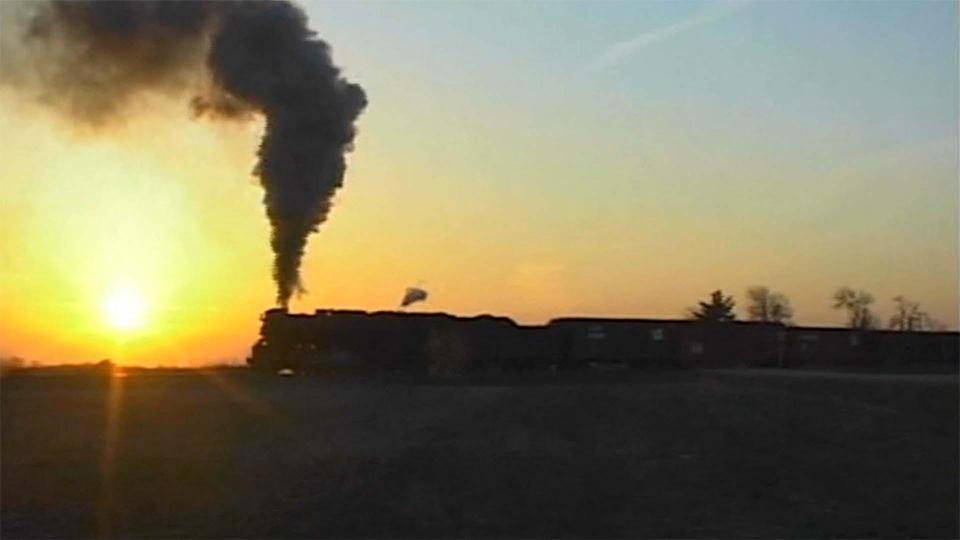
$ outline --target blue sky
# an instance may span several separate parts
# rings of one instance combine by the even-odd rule
[[[565,260],[564,267],[582,268],[601,258],[612,269],[624,250],[626,267],[642,262],[652,234],[676,236],[676,261],[702,248],[719,257],[717,278],[737,288],[746,277],[725,268],[757,253],[784,252],[782,265],[771,257],[757,262],[756,279],[792,282],[797,295],[828,295],[829,283],[861,282],[882,297],[913,286],[949,320],[956,317],[956,297],[957,161],[957,3],[947,2],[308,2],[316,26],[350,76],[364,83],[372,99],[355,160],[395,158],[398,154],[420,161],[429,178],[398,176],[379,185],[404,205],[474,205],[476,215],[522,212],[525,224],[492,234],[526,236],[546,253],[590,253]],[[607,282],[603,272],[588,272],[580,282]],[[440,195],[470,192],[469,201],[449,202]],[[685,275],[704,262],[696,258],[680,264]],[[829,323],[829,311],[818,307],[810,318]],[[573,308],[601,312],[603,301]],[[613,310],[643,309],[629,303]],[[637,283],[637,295],[650,287]]]

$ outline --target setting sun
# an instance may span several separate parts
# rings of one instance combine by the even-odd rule
[[[103,302],[103,311],[105,319],[109,325],[118,330],[131,330],[141,327],[144,322],[145,308],[142,295],[135,289],[130,287],[121,287],[111,291]]]

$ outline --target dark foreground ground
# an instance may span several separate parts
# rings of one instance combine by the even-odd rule
[[[269,377],[228,370],[212,372],[137,374],[118,379],[92,375],[17,375],[2,379],[2,537],[72,537],[102,534],[126,537],[468,536],[711,537],[954,537],[958,535],[958,389],[957,375],[867,375],[764,372],[607,373],[579,383],[569,377],[496,383],[365,382]]]

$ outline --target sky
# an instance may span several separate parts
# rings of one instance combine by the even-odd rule
[[[799,325],[843,325],[844,314],[831,308],[832,291],[845,285],[871,292],[883,322],[892,314],[892,297],[903,294],[953,330],[958,327],[958,5],[954,2],[365,2],[304,2],[303,6],[347,77],[365,87],[369,100],[330,219],[311,237],[303,269],[307,293],[291,303],[292,312],[321,308],[396,309],[405,287],[422,283],[431,297],[415,310],[506,315],[528,324],[571,315],[677,318],[716,288],[734,296],[744,317],[746,288],[762,284],[789,296]],[[0,89],[0,207],[4,215],[0,248],[0,352],[44,363],[107,359],[151,365],[183,365],[242,360],[256,338],[260,313],[274,303],[269,232],[252,168],[263,122],[218,123],[190,118],[184,96],[142,95],[119,123],[96,130],[74,126],[8,86]],[[118,295],[137,298],[143,325],[118,329],[110,309]]]

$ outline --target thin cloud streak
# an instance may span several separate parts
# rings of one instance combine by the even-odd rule
[[[591,69],[604,69],[613,66],[646,47],[668,39],[695,28],[706,25],[733,14],[748,6],[753,0],[732,0],[711,5],[688,18],[675,23],[645,32],[630,39],[614,43],[603,52],[593,59],[590,65]]]

